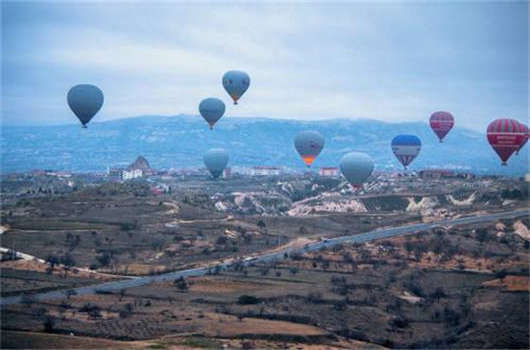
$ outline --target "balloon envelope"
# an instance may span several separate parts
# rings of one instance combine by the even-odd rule
[[[250,83],[250,78],[248,74],[242,71],[232,70],[225,73],[222,78],[222,83],[224,88],[234,101],[234,104],[237,104],[237,102],[241,97],[245,93],[249,87]]]
[[[323,148],[325,143],[324,137],[318,132],[309,130],[307,131],[301,131],[295,136],[294,143],[295,148],[301,157],[308,167],[312,164]]]
[[[454,126],[454,118],[451,113],[443,111],[439,111],[433,113],[430,118],[430,125],[432,129],[438,137],[441,143],[443,139]]]
[[[524,124],[523,123],[519,123],[521,127],[523,132],[525,135],[523,140],[521,144],[516,152],[517,155],[524,146],[527,143],[529,135],[529,131],[528,127]]]
[[[206,98],[201,101],[199,105],[199,111],[201,115],[208,123],[211,129],[213,129],[214,124],[222,117],[225,111],[225,105],[223,101],[217,98]]]
[[[217,178],[221,175],[227,164],[229,159],[229,155],[224,149],[220,148],[214,148],[209,150],[204,154],[203,159],[205,165],[210,172],[213,178]]]
[[[417,136],[413,135],[399,135],[394,137],[391,143],[392,150],[395,155],[405,168],[412,162],[419,153],[421,148],[421,141]]]
[[[340,169],[343,175],[347,180],[351,184],[355,187],[360,185],[370,176],[373,171],[374,167],[374,162],[372,158],[366,154],[359,152],[351,152],[342,157],[340,164]]]
[[[488,141],[495,151],[498,154],[502,161],[502,165],[506,165],[508,160],[512,154],[518,150],[527,136],[524,132],[523,128],[519,122],[513,119],[497,119],[489,124],[487,131],[487,137]]]
[[[96,86],[88,84],[79,84],[70,89],[67,94],[67,102],[70,108],[82,123],[83,127],[86,127],[86,125],[102,107],[104,100],[103,92]]]

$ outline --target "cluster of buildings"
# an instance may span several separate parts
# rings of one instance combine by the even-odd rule
[[[150,167],[149,163],[143,156],[139,156],[132,164],[125,168],[109,168],[107,172],[108,177],[110,180],[121,181],[125,181],[146,176],[150,176],[154,174],[154,171]]]

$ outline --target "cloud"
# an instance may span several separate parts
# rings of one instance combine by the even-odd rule
[[[229,100],[220,83],[222,74],[228,69],[243,69],[251,74],[251,87],[237,107],[229,106],[227,114],[237,116],[262,116],[306,119],[347,118],[374,118],[388,121],[425,120],[433,110],[444,109],[454,112],[462,126],[482,130],[491,118],[500,113],[522,118],[527,113],[528,79],[527,56],[521,53],[521,45],[527,48],[528,34],[518,32],[528,21],[517,6],[434,5],[422,4],[355,3],[323,4],[290,3],[286,4],[231,3],[227,4],[121,3],[71,4],[72,3],[3,3],[4,56],[3,63],[3,119],[8,122],[67,122],[73,119],[64,102],[67,89],[78,82],[92,82],[105,91],[106,101],[97,121],[144,114],[197,113],[197,105],[203,97],[221,96],[228,105]]]

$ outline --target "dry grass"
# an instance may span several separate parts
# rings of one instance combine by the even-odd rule
[[[209,293],[214,293],[218,294],[227,293],[235,293],[233,292],[241,293],[259,290],[263,289],[268,283],[259,283],[251,281],[240,281],[227,278],[217,277],[218,278],[206,277],[200,277],[202,278],[193,279],[193,283],[190,287],[190,292]]]
[[[39,272],[44,273],[48,270],[49,264],[40,262],[36,260],[27,260],[19,259],[21,260],[6,261],[0,262],[0,268],[8,268],[18,270],[22,270]],[[88,271],[81,268],[77,268],[77,272],[75,274],[71,268],[66,274],[81,278],[87,278],[99,280],[110,280],[115,278],[115,276],[109,275],[102,273],[94,271]],[[55,266],[53,272],[54,275],[58,275],[63,276],[65,272],[63,266]]]
[[[40,349],[104,349],[143,349],[148,348],[153,342],[145,341],[133,341],[129,342],[108,340],[107,339],[72,336],[65,335],[51,334],[32,332],[23,332],[3,330],[1,336],[1,345],[3,349],[11,348]]]
[[[528,276],[515,276],[511,275],[501,279],[496,279],[484,282],[482,285],[489,287],[499,287],[504,289],[505,291],[516,292],[530,291],[530,281]]]
[[[267,320],[255,318],[244,318],[240,320],[236,317],[224,314],[210,313],[205,313],[204,324],[202,330],[205,336],[232,337],[243,334],[275,334],[305,336],[326,335],[326,331],[314,326],[295,323],[282,321]]]

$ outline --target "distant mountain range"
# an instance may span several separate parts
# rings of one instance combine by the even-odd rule
[[[127,166],[140,155],[144,156],[154,169],[202,167],[202,154],[212,147],[223,147],[230,152],[230,166],[249,167],[259,165],[280,166],[302,171],[304,166],[293,146],[293,137],[299,130],[314,129],[322,133],[326,140],[325,148],[315,162],[314,167],[337,166],[340,159],[345,153],[354,150],[369,153],[376,160],[376,170],[397,170],[402,168],[390,149],[390,141],[396,134],[409,133],[417,135],[422,140],[422,150],[409,169],[416,170],[427,168],[448,168],[479,173],[521,175],[528,171],[528,144],[520,155],[511,158],[507,167],[500,166],[500,161],[487,142],[485,135],[466,129],[455,127],[441,144],[425,122],[389,123],[373,120],[344,120],[304,121],[258,118],[245,118],[225,117],[219,121],[214,130],[209,130],[207,124],[199,116],[180,115],[171,117],[155,116],[143,116],[89,124],[88,130],[77,125],[41,126],[3,126],[1,139],[2,173],[27,171],[33,169],[51,169],[77,172],[102,171],[114,166]]]

